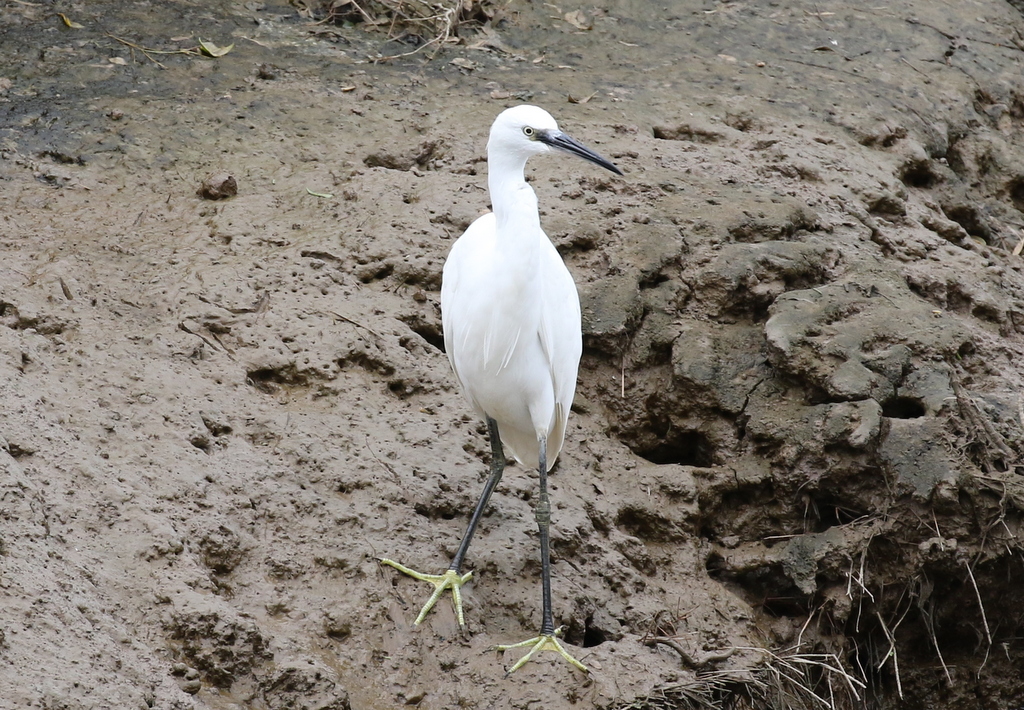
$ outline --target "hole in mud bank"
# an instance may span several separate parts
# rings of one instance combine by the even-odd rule
[[[649,510],[632,506],[626,506],[619,511],[615,520],[615,525],[640,540],[656,542],[671,542],[686,539],[689,535],[670,520]]]
[[[762,298],[749,294],[745,294],[743,299],[729,306],[716,318],[716,322],[728,324],[742,323],[756,326],[764,323],[770,318],[770,307],[774,302],[774,298]]]
[[[297,375],[292,368],[263,368],[247,372],[246,381],[258,390],[268,394],[273,394],[279,391],[282,385],[289,385],[304,384]]]
[[[703,521],[698,530],[700,537],[713,541],[721,541],[728,537],[737,536],[739,540],[762,539],[768,548],[774,546],[781,538],[773,537],[793,529],[792,514],[791,505],[778,495],[771,480],[738,486],[722,492],[716,505],[712,500],[702,507]]]
[[[658,272],[640,281],[639,286],[640,290],[645,290],[657,287],[659,285],[668,281],[670,277],[664,273]]]
[[[846,502],[842,503],[826,499],[813,499],[814,514],[817,519],[817,523],[810,532],[824,532],[834,527],[840,527],[865,517],[869,512],[852,507]]]
[[[402,318],[403,322],[414,332],[430,345],[441,352],[446,352],[444,342],[443,332],[440,323],[435,321],[428,321],[418,316],[407,318]]]
[[[631,447],[636,454],[656,465],[675,464],[699,467],[709,467],[715,465],[714,447],[708,438],[702,432],[695,430],[683,430],[679,431],[669,430],[661,439],[650,446],[644,447]]]
[[[781,564],[774,564],[747,567],[742,569],[730,568],[729,564],[720,553],[714,552],[706,559],[705,566],[709,576],[718,581],[729,583],[739,588],[748,603],[754,606],[760,606],[765,613],[777,617],[797,617],[806,616],[810,610],[809,599],[792,583],[783,570]]]
[[[946,310],[957,313],[969,313],[972,303],[972,299],[962,291],[959,287],[951,286],[946,295]]]
[[[564,258],[575,252],[584,253],[591,251],[597,247],[599,242],[599,232],[592,230],[588,230],[584,232],[578,232],[564,233],[559,235],[553,240],[560,255]]]
[[[357,276],[362,283],[370,283],[378,280],[382,280],[390,276],[394,271],[394,265],[390,263],[385,263],[381,264],[371,264],[359,270]]]
[[[592,616],[587,616],[581,630],[576,622],[571,623],[565,634],[565,639],[568,643],[585,648],[591,648],[602,644],[611,639],[610,635],[603,629],[594,624]]]
[[[1024,175],[1019,175],[1012,179],[1007,186],[1009,196],[1015,208],[1020,211],[1024,212]]]
[[[35,449],[24,445],[20,445],[13,442],[9,442],[8,452],[10,456],[17,460],[30,456],[35,453]]]
[[[972,316],[980,320],[984,320],[999,325],[1005,320],[1004,315],[998,308],[990,304],[976,303],[971,311]]]
[[[418,514],[432,520],[437,520],[437,519],[449,521],[457,517],[461,513],[457,506],[453,501],[447,500],[431,499],[433,500],[417,502],[413,506],[413,510]]]
[[[761,599],[760,605],[764,612],[772,616],[781,617],[797,618],[806,616],[810,613],[811,609],[807,599],[800,594],[789,596],[766,596]]]
[[[940,181],[940,176],[933,170],[930,161],[917,161],[908,163],[902,167],[899,176],[904,185],[910,187],[927,189],[933,187],[936,183]]]
[[[412,383],[404,379],[399,378],[390,381],[388,384],[388,390],[393,394],[402,399],[409,397],[423,389],[418,384]]]
[[[971,205],[956,205],[948,207],[942,206],[946,217],[958,223],[970,235],[981,239],[988,243],[992,235],[984,216],[977,208]]]
[[[582,646],[586,648],[594,647],[603,644],[607,639],[604,631],[592,625],[588,622],[585,631]]]
[[[891,418],[904,419],[911,419],[923,417],[926,413],[926,409],[923,402],[918,398],[903,396],[898,396],[883,402],[882,411],[882,416]]]

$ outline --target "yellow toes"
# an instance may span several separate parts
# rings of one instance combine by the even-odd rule
[[[540,635],[529,640],[514,644],[496,646],[497,650],[502,651],[517,648],[530,647],[529,652],[521,658],[506,672],[506,676],[516,671],[528,662],[539,652],[545,650],[551,650],[560,654],[564,659],[584,673],[589,674],[589,670],[565,650],[557,637],[563,632],[560,628],[550,635]]]
[[[459,625],[465,627],[461,593],[461,586],[470,580],[473,572],[462,574],[450,569],[439,575],[424,574],[411,569],[395,561],[383,557],[380,562],[414,578],[431,583],[435,588],[433,593],[421,610],[413,625],[419,625],[447,589],[452,589],[453,604]]]

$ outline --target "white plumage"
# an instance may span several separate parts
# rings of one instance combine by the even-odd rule
[[[454,245],[444,266],[441,305],[446,351],[462,389],[479,416],[496,420],[502,442],[520,463],[537,466],[539,438],[547,438],[548,469],[554,464],[562,445],[582,351],[581,315],[578,295],[573,278],[539,223],[536,194],[524,179],[523,171],[529,154],[551,150],[543,142],[527,140],[520,124],[558,128],[547,113],[528,105],[504,112],[494,126],[488,146],[489,180],[493,211],[477,219]],[[506,144],[518,142],[533,150],[514,151],[515,160],[493,160]]]

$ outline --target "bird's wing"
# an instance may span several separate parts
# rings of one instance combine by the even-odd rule
[[[489,363],[497,359],[498,367],[507,365],[519,337],[518,333],[497,332],[494,328],[497,319],[480,317],[477,311],[490,291],[482,281],[489,272],[485,267],[495,246],[495,219],[492,212],[476,219],[453,246],[444,265],[441,294],[442,324],[446,354],[456,376],[468,396],[473,397],[460,371],[460,361],[470,357]]]
[[[549,461],[552,466],[563,441],[565,427],[574,395],[580,358],[582,353],[581,312],[578,293],[574,281],[554,247],[549,242],[550,252],[541,260],[544,265],[543,283],[545,307],[542,308],[539,334],[541,346],[548,360],[555,401],[554,426],[549,438]]]

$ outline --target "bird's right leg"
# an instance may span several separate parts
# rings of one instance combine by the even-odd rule
[[[586,667],[566,651],[558,638],[562,630],[554,628],[550,580],[550,564],[549,531],[551,516],[551,508],[547,488],[546,438],[539,438],[539,496],[534,515],[538,524],[541,552],[542,582],[542,623],[539,635],[526,641],[509,645],[500,645],[495,648],[500,651],[519,648],[531,649],[515,663],[506,673],[506,677],[523,666],[542,650],[551,650],[557,652],[567,661],[585,673],[590,673]]]
[[[459,625],[465,626],[460,587],[472,578],[472,571],[462,575],[461,568],[472,539],[484,511],[494,490],[501,479],[505,465],[505,459],[496,421],[488,417],[487,422],[492,451],[492,458],[490,474],[459,547],[447,571],[439,575],[431,575],[418,572],[390,559],[380,559],[381,563],[391,566],[408,575],[434,585],[435,589],[415,620],[414,625],[420,624],[442,595],[447,588],[452,590],[454,606]]]

